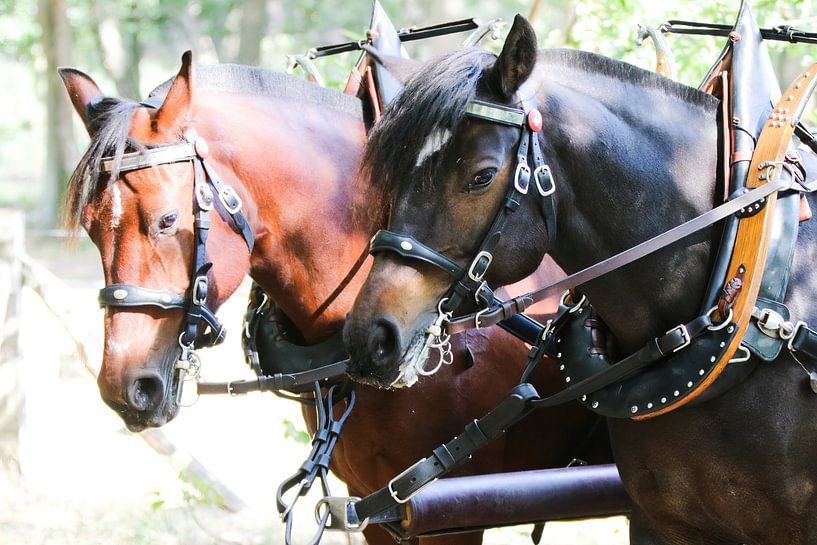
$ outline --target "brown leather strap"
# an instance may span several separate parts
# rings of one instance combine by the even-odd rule
[[[756,188],[670,230],[600,262],[536,290],[491,307],[487,310],[457,318],[450,321],[446,328],[449,334],[457,333],[467,329],[488,327],[508,318],[516,313],[524,312],[527,307],[552,295],[578,286],[624,266],[707,227],[777,191],[791,186],[793,180],[784,175],[771,182]]]

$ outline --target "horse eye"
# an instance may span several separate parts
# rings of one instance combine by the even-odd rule
[[[172,212],[161,217],[159,221],[159,229],[160,233],[166,233],[172,229],[175,225],[177,221],[178,217],[178,212]]]
[[[486,188],[494,179],[497,172],[495,168],[489,168],[481,170],[477,173],[467,187],[466,191],[468,192],[475,191]]]

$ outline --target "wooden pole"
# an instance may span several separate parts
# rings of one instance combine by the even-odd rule
[[[79,356],[85,368],[96,378],[102,358],[102,343],[98,332],[86,326],[88,321],[77,315],[77,306],[69,298],[70,288],[59,278],[41,264],[27,256],[22,258],[23,271],[26,285],[36,292],[48,308],[59,320],[77,347]],[[193,478],[196,482],[213,491],[218,505],[227,511],[236,512],[246,507],[246,503],[233,491],[209,472],[205,466],[192,454],[176,444],[160,429],[151,429],[136,434],[150,447],[164,458],[175,471],[186,478]]]
[[[0,209],[0,463],[14,474],[19,475],[19,433],[23,422],[24,414],[23,408],[25,399],[20,376],[21,356],[19,333],[20,329],[22,276],[21,259],[24,247],[25,218],[22,210]]]

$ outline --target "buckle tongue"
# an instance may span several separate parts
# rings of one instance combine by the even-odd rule
[[[530,182],[531,170],[526,164],[518,163],[514,179],[514,187],[520,194],[527,194]]]
[[[681,336],[682,342],[678,347],[673,348],[672,352],[674,353],[679,351],[685,348],[691,344],[691,337],[687,329],[686,325],[681,324],[666,332],[666,335],[674,334],[677,331]]]
[[[428,482],[422,485],[416,490],[412,492],[405,498],[401,498],[398,493],[394,488],[394,483],[406,475],[413,470],[420,464],[426,460],[424,457],[423,459],[408,468],[390,480],[387,486],[389,492],[394,501],[400,504],[404,504],[410,501],[413,497],[424,489],[438,480],[437,478],[434,478]]]

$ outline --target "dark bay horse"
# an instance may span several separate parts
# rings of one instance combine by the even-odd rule
[[[567,273],[576,272],[712,209],[722,197],[718,163],[718,101],[713,97],[621,62],[574,50],[537,50],[535,36],[528,22],[517,16],[500,56],[477,50],[455,51],[429,64],[413,78],[370,135],[363,169],[392,192],[393,206],[387,229],[411,237],[464,267],[478,263],[477,251],[506,201],[523,154],[519,125],[543,125],[536,137],[555,184],[538,191],[533,180],[515,212],[509,215],[486,276],[491,285],[513,282],[534,270],[547,251]],[[809,360],[800,366],[786,349],[774,363],[760,363],[748,378],[716,398],[648,420],[609,419],[615,458],[626,487],[637,506],[630,526],[633,545],[736,544],[801,545],[817,543],[817,399],[808,384]],[[579,287],[614,335],[616,352],[626,355],[677,325],[697,316],[721,232],[713,226],[630,265]],[[451,277],[439,268],[390,251],[380,251],[344,329],[354,372],[384,383],[392,381],[423,344],[441,298],[452,293]],[[794,320],[817,322],[814,296],[817,229],[813,221],[801,225],[786,301]],[[535,104],[516,126],[510,116],[535,98]],[[480,104],[496,105],[488,118],[480,116]],[[544,198],[553,187],[555,203],[550,211]]]
[[[93,140],[70,183],[67,210],[69,222],[83,226],[100,251],[106,284],[125,283],[186,294],[191,278],[193,246],[193,171],[189,161],[127,171],[116,177],[99,174],[97,162],[102,156],[182,142],[191,126],[209,143],[208,164],[239,194],[255,242],[251,254],[244,239],[214,213],[206,247],[210,268],[207,304],[214,310],[231,295],[248,272],[285,312],[308,342],[319,342],[339,330],[371,263],[363,261],[370,237],[383,220],[382,194],[356,174],[366,136],[357,99],[289,77],[254,68],[233,66],[194,68],[187,54],[159,109],[127,100],[105,97],[91,78],[73,69],[60,72],[75,108]],[[357,404],[342,433],[333,460],[333,470],[347,484],[352,495],[363,496],[384,485],[394,475],[461,430],[465,423],[486,413],[514,383],[522,367],[508,368],[508,362],[523,362],[528,348],[496,328],[468,335],[454,343],[454,363],[441,369],[442,380],[423,380],[414,388],[390,392],[367,386],[357,387]],[[175,363],[180,354],[179,335],[184,313],[177,309],[108,307],[105,319],[105,347],[99,384],[102,397],[134,431],[163,424],[177,415]],[[578,455],[595,419],[574,405],[530,418],[504,439],[493,444],[465,467],[461,474],[562,466]],[[537,381],[543,391],[558,389],[558,376],[551,370],[539,374]],[[393,542],[378,526],[365,530],[370,543]],[[441,538],[444,543],[479,543],[482,533]],[[314,412],[307,415],[307,425],[314,426]]]

